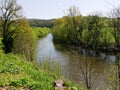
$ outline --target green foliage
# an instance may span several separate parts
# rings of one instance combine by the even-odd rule
[[[25,56],[27,60],[32,61],[35,59],[35,53],[37,42],[37,38],[35,33],[33,29],[29,27],[28,22],[24,19],[19,21],[20,23],[21,24],[17,27],[18,31],[15,33],[14,38],[14,45],[13,52],[16,53],[20,54]]]
[[[16,20],[20,18],[21,17],[20,13],[21,11],[21,7],[19,4],[18,5],[16,0],[0,0],[0,10],[1,8],[0,14],[0,18],[1,16],[0,21],[0,25],[1,27],[0,28],[2,32],[0,34],[2,33],[2,38],[3,38],[2,42],[4,45],[4,49],[5,53],[7,53],[12,52],[13,44],[13,35],[16,33],[14,32],[18,29],[12,28],[14,26],[15,27],[17,23]]]
[[[5,54],[0,54],[0,86],[7,86],[7,85],[11,86],[20,87],[20,86],[27,87],[33,89],[46,90],[44,89],[48,90],[48,89],[52,90],[52,84],[55,79],[56,79],[56,75],[51,73],[48,73],[47,71],[39,69],[39,67],[38,66],[31,63],[29,63],[20,58],[19,57],[12,54],[4,55]]]
[[[48,20],[36,19],[28,19],[29,23],[31,27],[45,27],[52,28],[53,27],[53,23],[54,19]]]
[[[116,48],[120,49],[119,48],[119,44],[118,44],[120,40],[119,36],[120,36],[114,29],[113,26],[110,26],[110,22],[111,20],[110,18],[100,17],[97,15],[83,16],[76,16],[70,17],[68,14],[68,16],[58,19],[54,21],[54,27],[52,31],[54,37],[54,41],[59,43],[71,45],[78,46],[82,46],[80,47],[87,48],[97,50],[104,50],[105,47],[108,50],[110,48],[114,49],[115,44],[116,44]]]
[[[106,70],[108,73],[106,76],[107,78],[108,86],[110,90],[120,90],[118,89],[119,85],[118,73],[118,69],[117,65],[114,64],[112,65]]]
[[[34,27],[33,29],[35,32],[38,38],[44,37],[45,36],[49,33],[51,32],[50,28],[43,27],[45,28],[39,27]]]
[[[101,35],[100,40],[102,45],[107,46],[109,44],[113,44],[115,41],[113,36],[111,32],[113,30],[110,28],[103,28],[101,31]]]
[[[54,37],[54,41],[60,42],[64,44],[78,44],[75,42],[77,42],[80,36],[79,29],[78,31],[79,27],[75,24],[74,25],[74,21],[75,19],[75,23],[79,23],[78,22],[80,18],[80,16],[73,18],[69,17],[65,16],[67,17],[64,17],[55,21],[54,23],[54,27],[52,32]]]
[[[87,30],[83,30],[82,35],[82,40],[87,44],[89,44],[89,38],[90,40],[89,35],[89,31]]]

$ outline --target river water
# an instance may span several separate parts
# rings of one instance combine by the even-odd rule
[[[41,39],[40,39],[37,50],[37,59],[39,63],[40,61],[46,59],[44,58],[50,57],[50,59],[55,60],[55,61],[60,63],[62,68],[62,72],[64,76],[68,79],[69,79],[78,84],[81,84],[79,83],[84,82],[84,80],[81,73],[81,65],[84,69],[82,70],[86,70],[86,66],[89,66],[88,68],[91,68],[93,69],[92,75],[92,79],[95,84],[94,83],[94,88],[99,88],[96,90],[104,90],[106,89],[102,89],[106,87],[106,83],[105,80],[106,82],[105,71],[104,73],[106,65],[108,68],[108,62],[109,60],[114,61],[115,59],[115,57],[110,55],[105,55],[107,54],[101,53],[100,52],[99,57],[87,57],[87,59],[86,58],[86,56],[78,53],[77,52],[72,50],[68,50],[63,47],[60,47],[63,49],[58,49],[56,44],[55,46],[53,42],[53,38],[52,34],[48,34],[47,36]],[[92,68],[89,64],[87,65],[86,64],[86,60],[92,62]]]

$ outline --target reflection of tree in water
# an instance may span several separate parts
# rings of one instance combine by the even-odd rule
[[[105,82],[103,81],[105,80],[101,80],[105,77],[103,76],[105,64],[100,60],[94,57],[92,57],[85,55],[87,56],[83,55],[79,55],[79,54],[75,52],[74,51],[72,55],[73,61],[69,62],[72,63],[74,67],[71,68],[75,68],[72,70],[76,70],[75,71],[78,75],[80,81],[78,81],[84,83],[85,87],[86,85],[87,90],[89,90],[95,88],[99,88],[99,89],[104,87]]]
[[[108,68],[107,67],[105,71],[109,73],[106,75],[107,79],[107,81],[106,81],[108,84],[109,90],[120,90],[119,88],[120,84],[119,77],[120,72],[119,74],[120,70],[120,65],[119,67],[120,61],[120,55],[118,55],[120,54],[116,55],[116,61],[112,62],[110,66]]]

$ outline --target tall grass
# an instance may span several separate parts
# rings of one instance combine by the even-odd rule
[[[61,64],[60,63],[55,61],[56,60],[52,60],[49,58],[47,58],[39,62],[40,67],[45,70],[51,72],[55,73],[58,77],[58,79],[61,75],[62,77],[61,68]]]

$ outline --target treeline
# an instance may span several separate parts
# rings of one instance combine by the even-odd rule
[[[120,18],[118,10],[120,10],[119,8],[114,8],[110,14],[111,17],[104,17],[102,16],[98,13],[94,13],[90,15],[86,16],[83,16],[81,15],[76,7],[72,7],[67,11],[69,12],[68,15],[54,21],[54,25],[53,32],[54,40],[55,42],[59,42],[63,44],[73,45],[77,47],[81,47],[83,48],[96,50],[100,51],[101,50],[107,52],[112,52],[116,51],[120,52]]]
[[[29,25],[32,27],[45,27],[52,28],[53,26],[54,19],[47,20],[39,19],[26,19],[29,21]]]

